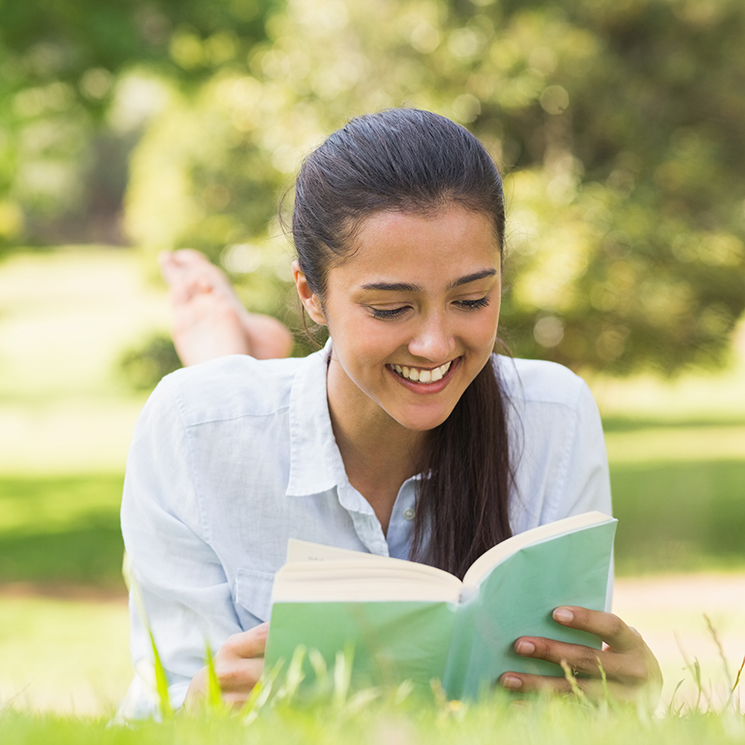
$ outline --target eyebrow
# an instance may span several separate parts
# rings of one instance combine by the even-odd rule
[[[398,283],[376,282],[362,285],[362,289],[367,290],[391,291],[404,292],[419,292],[423,289],[420,286],[408,283]],[[493,268],[489,268],[459,278],[450,283],[447,288],[449,290],[487,277],[494,276],[498,271]]]

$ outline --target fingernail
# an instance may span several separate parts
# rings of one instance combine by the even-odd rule
[[[553,618],[557,621],[561,623],[568,623],[572,621],[574,617],[574,615],[569,609],[560,607],[554,610],[553,614]]]
[[[517,643],[516,648],[517,653],[523,655],[532,655],[535,651],[535,646],[531,641],[522,640]]]
[[[522,688],[522,680],[516,676],[508,675],[504,675],[501,681],[501,685],[505,688],[512,690],[516,690]]]

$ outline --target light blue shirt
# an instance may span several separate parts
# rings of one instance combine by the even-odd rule
[[[418,475],[406,481],[399,490],[386,535],[367,500],[349,483],[332,430],[326,395],[327,348],[305,358],[259,361],[247,356],[231,356],[178,371],[162,380],[147,402],[135,430],[128,461],[122,506],[122,529],[137,591],[130,593],[131,648],[137,674],[120,712],[124,716],[141,716],[153,712],[151,646],[142,616],[144,609],[169,680],[173,706],[181,706],[191,678],[204,664],[207,643],[215,653],[229,636],[268,620],[273,575],[284,564],[288,537],[400,558],[409,558]],[[514,533],[591,509],[611,513],[608,467],[599,413],[586,384],[567,369],[553,363],[496,358],[510,406],[509,422],[517,484],[510,498],[510,521]]]

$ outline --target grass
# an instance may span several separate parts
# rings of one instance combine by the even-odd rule
[[[616,553],[617,571],[620,576],[658,572],[684,572],[710,570],[738,571],[745,568],[742,538],[745,533],[745,460],[611,460],[615,512],[619,519]],[[121,560],[123,547],[119,527],[119,506],[123,477],[121,473],[48,476],[0,476],[0,583],[19,582],[83,584],[106,588],[121,588]],[[659,449],[667,447],[668,441],[653,428],[640,427],[623,435],[650,435],[645,457],[655,454],[655,440]]]
[[[112,712],[131,675],[127,652],[127,614],[120,571],[122,547],[117,520],[127,443],[143,397],[128,391],[115,366],[122,352],[168,324],[164,290],[146,284],[138,255],[126,250],[67,249],[34,256],[18,255],[0,265],[0,712],[10,696],[23,711],[65,711],[87,716],[82,720],[7,711],[0,714],[0,742],[120,743],[281,741],[397,743],[504,740],[529,743],[573,741],[713,743],[745,740],[741,719],[700,714],[641,722],[631,711],[608,715],[562,704],[534,707],[531,714],[484,705],[464,711],[412,710],[377,703],[354,717],[328,709],[270,712],[248,727],[236,720],[210,717],[128,729],[105,729],[106,720],[88,715]],[[745,569],[745,498],[745,371],[742,367],[717,377],[685,376],[669,385],[644,376],[626,382],[596,378],[590,382],[604,416],[616,511],[620,519],[617,548],[620,597],[624,591],[623,576],[708,570],[733,572]],[[660,588],[677,587],[675,579],[648,577],[651,599],[645,606],[622,608],[630,621],[652,636],[668,676],[667,696],[682,676],[692,685],[673,634],[678,631],[690,661],[699,660],[706,681],[717,661],[700,612],[714,607],[702,594],[708,580],[703,576],[696,597],[666,596]],[[734,668],[742,657],[743,608],[720,608],[714,616]],[[688,604],[684,609],[667,601],[668,597]]]
[[[0,598],[0,711],[6,701],[25,711],[56,711],[88,716],[112,713],[116,702],[123,697],[132,674],[128,650],[129,623],[126,604],[119,598],[96,600],[47,597],[34,594],[24,596],[20,592],[16,595],[4,593]],[[5,739],[0,733],[0,743],[12,743],[13,739]]]
[[[292,743],[333,745],[346,743],[405,745],[437,745],[502,743],[573,745],[578,742],[602,742],[611,745],[633,742],[639,745],[714,745],[739,742],[745,737],[745,718],[733,712],[714,714],[695,712],[654,719],[627,708],[593,707],[571,699],[538,700],[515,706],[504,696],[494,696],[472,706],[442,702],[423,705],[408,701],[374,700],[358,706],[353,697],[307,706],[288,704],[264,707],[256,718],[248,722],[238,716],[209,712],[196,716],[180,716],[161,724],[149,722],[126,728],[107,727],[104,719],[81,720],[10,712],[0,716],[0,740],[18,745],[39,743],[121,745],[229,743]]]
[[[141,258],[131,250],[68,248],[40,255],[15,255],[0,266],[0,582],[64,582],[118,587],[122,543],[118,534],[118,508],[128,440],[143,398],[126,390],[115,368],[122,351],[168,323],[164,289],[147,283]],[[604,416],[616,511],[620,519],[617,552],[618,573],[744,568],[745,558],[738,536],[745,533],[745,500],[741,499],[745,470],[745,372],[742,366],[718,377],[683,377],[667,385],[646,376],[624,381],[596,377],[590,381]]]
[[[612,463],[611,470],[614,499],[614,511],[619,520],[616,547],[617,571],[621,575],[655,572],[685,572],[707,570],[722,570],[733,571],[745,569],[745,549],[742,542],[745,531],[745,460],[699,461],[679,461]]]
[[[119,507],[123,478],[121,474],[86,474],[77,476],[13,477],[0,477],[0,582],[28,582],[47,585],[65,583],[123,590],[121,571],[123,546],[119,524]]]

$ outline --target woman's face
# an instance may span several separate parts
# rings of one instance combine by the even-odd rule
[[[500,256],[492,222],[482,214],[451,203],[431,216],[397,212],[378,212],[363,221],[350,259],[329,271],[324,299],[311,294],[301,272],[295,270],[300,296],[314,321],[327,324],[332,340],[332,358],[328,374],[328,397],[333,418],[353,416],[372,425],[390,418],[408,430],[423,431],[439,426],[449,415],[465,390],[487,362],[496,341],[501,291]]]

